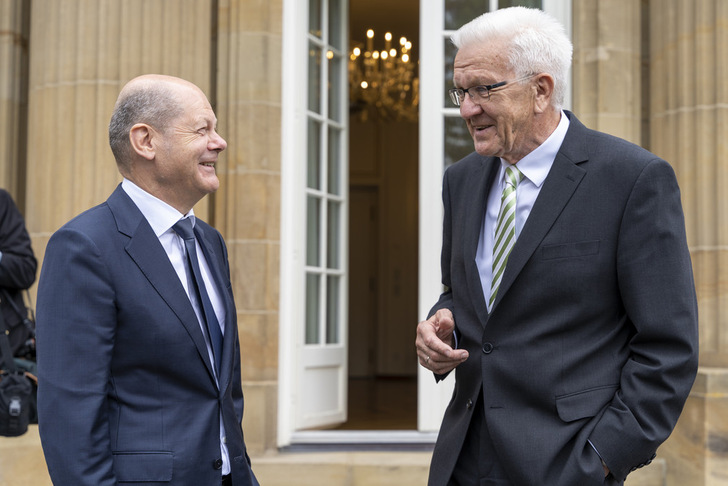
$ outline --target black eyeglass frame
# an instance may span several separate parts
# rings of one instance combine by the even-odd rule
[[[490,94],[492,90],[504,87],[507,85],[522,81],[531,77],[536,76],[536,74],[530,74],[514,80],[503,81],[489,85],[478,85],[467,88],[452,88],[448,90],[452,102],[458,107],[460,107],[462,102],[465,98],[465,94],[467,93],[475,103],[490,101]],[[475,90],[476,94],[476,99],[474,96],[469,90]],[[484,90],[486,94],[482,94]]]

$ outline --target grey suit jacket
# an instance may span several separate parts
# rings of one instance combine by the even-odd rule
[[[219,233],[199,219],[194,229],[226,306],[225,334],[219,385],[215,381],[200,325],[183,287],[156,235],[137,207],[119,186],[106,202],[74,218],[51,237],[47,247],[38,287],[37,320],[39,387],[38,399],[40,435],[50,474],[55,484],[81,486],[107,486],[123,483],[185,486],[218,485],[221,477],[220,416],[224,424],[234,486],[257,485],[245,447],[241,425],[243,410],[238,334],[225,245]]]
[[[662,159],[626,141],[585,128],[570,112],[570,127],[526,223],[512,251],[492,312],[488,314],[475,259],[488,194],[500,160],[472,154],[446,170],[443,183],[444,219],[442,258],[442,280],[447,289],[430,313],[446,307],[453,312],[460,347],[469,350],[470,358],[456,369],[456,388],[444,417],[431,464],[429,485],[445,485],[456,463],[477,397],[482,387],[485,419],[501,462],[515,485],[596,485],[605,482],[600,459],[589,444],[590,440],[619,482],[633,469],[648,462],[673,429],[697,372],[697,305],[678,186],[672,168]]]

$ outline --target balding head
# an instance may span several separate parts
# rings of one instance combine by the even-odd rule
[[[192,83],[182,79],[164,75],[150,74],[140,76],[131,80],[124,86],[119,95],[109,125],[109,142],[120,172],[125,175],[134,157],[134,153],[129,138],[129,134],[132,127],[137,124],[142,123],[149,125],[163,132],[175,118],[182,114],[183,110],[180,100],[185,91],[190,90],[201,92],[199,88]]]

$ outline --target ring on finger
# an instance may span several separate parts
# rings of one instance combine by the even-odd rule
[[[430,356],[428,355],[426,355],[426,364],[429,364],[430,358]]]

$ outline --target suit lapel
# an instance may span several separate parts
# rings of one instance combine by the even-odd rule
[[[226,314],[224,325],[223,352],[221,359],[221,370],[219,380],[220,389],[223,390],[227,387],[231,377],[231,367],[228,365],[233,361],[235,331],[233,327],[236,309],[227,290],[227,279],[223,278],[224,262],[221,255],[216,254],[211,243],[206,234],[202,229],[200,224],[195,224],[195,233],[206,260],[210,269],[219,294],[224,303]]]
[[[525,265],[532,256],[571,198],[586,173],[585,169],[576,165],[587,160],[587,151],[584,145],[586,137],[586,129],[571,113],[567,112],[570,120],[570,127],[548,175],[525,224],[511,252],[493,307],[494,309],[506,293]]]
[[[471,301],[475,304],[475,308],[482,325],[486,323],[488,316],[487,306],[483,292],[480,276],[476,261],[476,254],[487,205],[488,194],[499,167],[498,158],[485,158],[478,171],[470,180],[466,189],[471,196],[472,204],[468,204],[465,223],[464,254],[466,265],[466,277],[471,296]]]
[[[207,348],[197,317],[181,283],[157,237],[142,214],[133,202],[119,186],[107,201],[108,205],[116,220],[119,232],[130,238],[126,248],[128,254],[160,296],[176,315],[192,340],[211,377],[214,377],[212,365],[209,359]]]

